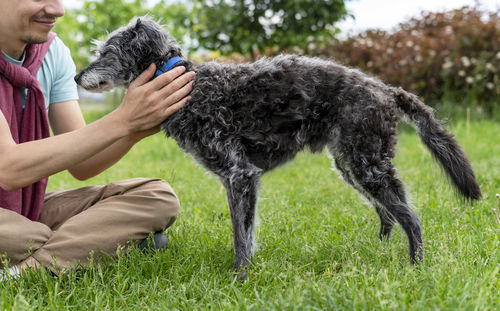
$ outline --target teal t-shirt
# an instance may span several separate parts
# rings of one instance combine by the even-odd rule
[[[55,37],[50,46],[39,70],[36,76],[40,84],[41,89],[44,95],[46,107],[48,111],[50,104],[72,100],[78,100],[77,86],[74,80],[76,69],[69,50],[59,38]],[[22,66],[25,58],[24,53],[21,60],[15,60],[2,52],[3,57],[8,61],[14,64]],[[27,91],[24,87],[21,91],[22,93],[23,107],[24,107]]]

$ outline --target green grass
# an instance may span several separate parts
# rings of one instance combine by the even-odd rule
[[[49,190],[107,183],[120,179],[142,176],[163,178],[173,185],[182,202],[182,211],[176,223],[167,231],[170,241],[167,252],[144,256],[134,249],[126,255],[91,268],[72,272],[56,277],[45,271],[28,272],[23,278],[0,282],[0,310],[74,309],[164,310],[214,309],[219,310],[323,310],[327,309],[394,310],[498,310],[500,306],[500,226],[492,209],[497,208],[495,194],[500,192],[500,123],[483,120],[470,123],[456,121],[451,127],[472,162],[483,192],[484,200],[469,206],[455,196],[438,166],[433,161],[413,130],[402,126],[395,164],[412,197],[411,201],[422,219],[424,233],[425,261],[416,267],[410,265],[407,253],[407,239],[399,226],[395,228],[389,243],[378,241],[379,220],[373,209],[367,206],[352,188],[345,185],[332,170],[329,158],[324,155],[299,154],[294,161],[264,176],[260,193],[259,208],[260,224],[256,230],[258,247],[246,282],[235,281],[230,274],[233,259],[231,222],[223,188],[216,179],[178,149],[172,140],[165,140],[160,134],[142,141],[118,164],[101,175],[86,182],[75,181],[65,172],[50,178]],[[91,120],[99,115],[87,113]]]

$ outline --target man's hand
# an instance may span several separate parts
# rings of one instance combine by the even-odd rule
[[[171,115],[181,108],[190,98],[188,95],[192,89],[192,81],[195,75],[194,72],[185,73],[185,67],[177,67],[151,80],[156,70],[155,64],[152,64],[149,68],[142,73],[136,80],[131,83],[125,96],[121,104],[113,113],[126,128],[129,135],[146,137],[149,134],[155,133],[159,130],[158,125]]]

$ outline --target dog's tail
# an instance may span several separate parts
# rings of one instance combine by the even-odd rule
[[[481,192],[470,164],[465,154],[451,133],[445,130],[438,120],[435,119],[431,108],[427,106],[414,95],[405,91],[401,88],[391,88],[390,91],[393,95],[397,106],[415,123],[419,135],[424,144],[429,148],[434,158],[438,160],[458,191],[468,200],[472,199],[479,200],[481,197]]]

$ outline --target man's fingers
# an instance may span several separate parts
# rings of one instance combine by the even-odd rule
[[[143,85],[149,81],[150,81],[153,76],[154,72],[155,74],[156,65],[153,63],[144,71],[132,82],[130,86],[139,86]]]
[[[185,72],[186,68],[183,66],[178,66],[167,72],[162,74],[159,76],[153,79],[150,83],[150,85],[153,90],[157,90],[162,89],[165,85],[169,84]]]
[[[160,99],[161,98],[167,98],[178,90],[187,85],[192,81],[196,73],[192,72],[188,72],[178,77],[173,81],[167,85],[164,86],[159,92]],[[181,97],[181,98],[185,96],[186,94],[185,95]]]
[[[166,108],[165,113],[166,114],[165,117],[166,118],[176,112],[186,104],[186,102],[190,100],[191,98],[192,97],[189,96],[185,97],[171,105]]]
[[[191,92],[192,88],[192,82],[185,84],[184,86],[168,96],[165,99],[166,102],[170,103],[170,105],[179,101],[185,97]]]

